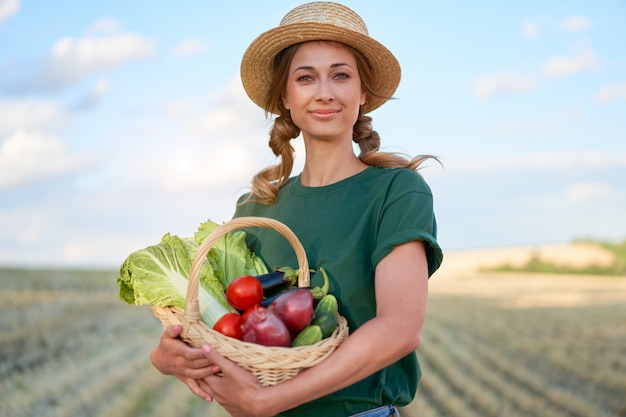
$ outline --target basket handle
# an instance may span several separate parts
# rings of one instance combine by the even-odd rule
[[[200,314],[198,296],[200,271],[209,251],[219,238],[230,232],[246,227],[255,226],[272,228],[288,240],[295,252],[299,266],[298,273],[298,287],[304,288],[310,286],[309,266],[305,250],[295,234],[286,225],[279,221],[274,219],[259,217],[239,217],[231,220],[215,228],[201,244],[192,262],[187,290],[186,298],[185,317],[188,323],[193,322],[198,322],[200,319]]]

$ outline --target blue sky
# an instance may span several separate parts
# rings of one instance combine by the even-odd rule
[[[246,191],[253,173],[275,161],[267,145],[268,122],[242,91],[238,74],[240,59],[248,44],[260,33],[277,25],[284,14],[301,2],[113,1],[104,2],[0,0],[0,265],[117,267],[131,251],[158,242],[165,232],[187,236],[206,218],[221,222],[230,219],[237,196]],[[619,240],[626,239],[626,33],[626,4],[620,1],[434,2],[388,0],[384,2],[345,1],[366,20],[370,34],[387,46],[400,60],[404,76],[393,100],[371,114],[386,150],[439,155],[444,168],[432,163],[421,171],[434,192],[441,244],[447,250],[568,242],[580,238]],[[301,140],[296,141],[297,154],[302,154]]]

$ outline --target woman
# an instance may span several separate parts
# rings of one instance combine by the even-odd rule
[[[150,356],[155,367],[164,373],[178,376],[197,396],[217,401],[234,416],[346,416],[358,413],[370,416],[390,416],[413,399],[421,373],[415,352],[419,344],[426,311],[428,278],[439,266],[443,257],[437,241],[430,189],[415,170],[427,156],[408,159],[399,155],[379,152],[380,140],[366,113],[382,105],[394,92],[400,80],[400,68],[394,56],[385,47],[369,37],[363,21],[352,10],[338,4],[321,2],[298,6],[284,17],[280,26],[259,36],[245,52],[241,67],[242,81],[250,98],[267,112],[277,114],[270,136],[270,146],[282,163],[263,170],[254,179],[251,193],[241,198],[234,217],[259,216],[274,218],[288,225],[304,245],[311,268],[325,267],[331,280],[331,291],[340,301],[340,313],[347,318],[351,333],[347,340],[322,363],[276,386],[262,387],[253,375],[229,361],[209,346],[194,350],[178,340],[179,328],[168,328]],[[249,245],[254,252],[273,265],[296,265],[289,243],[269,229],[249,229]],[[307,153],[301,175],[290,178],[294,153],[289,141],[301,133]],[[353,140],[362,150],[358,156],[353,152]]]

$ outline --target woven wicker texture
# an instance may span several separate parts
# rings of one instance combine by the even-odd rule
[[[285,237],[294,249],[298,260],[298,287],[306,287],[310,285],[308,263],[304,249],[293,232],[281,222],[271,219],[256,217],[243,217],[235,219],[218,227],[203,241],[192,263],[186,299],[186,307],[184,311],[174,307],[152,307],[154,314],[161,322],[163,326],[182,325],[183,329],[181,336],[183,340],[192,346],[197,347],[207,344],[213,347],[224,356],[253,373],[262,385],[268,386],[276,384],[293,377],[303,370],[316,365],[333,352],[348,337],[348,327],[346,319],[338,315],[338,325],[331,336],[313,345],[289,348],[285,347],[269,347],[237,340],[223,335],[201,322],[198,301],[198,290],[200,269],[211,247],[221,237],[229,232],[250,226],[270,227]]]

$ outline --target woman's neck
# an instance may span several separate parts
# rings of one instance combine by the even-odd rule
[[[325,142],[307,143],[305,140],[306,152],[306,158],[304,167],[301,175],[300,180],[303,185],[313,187],[329,185],[350,177],[366,169],[368,165],[362,162],[354,153],[351,142],[347,146],[329,142]]]

